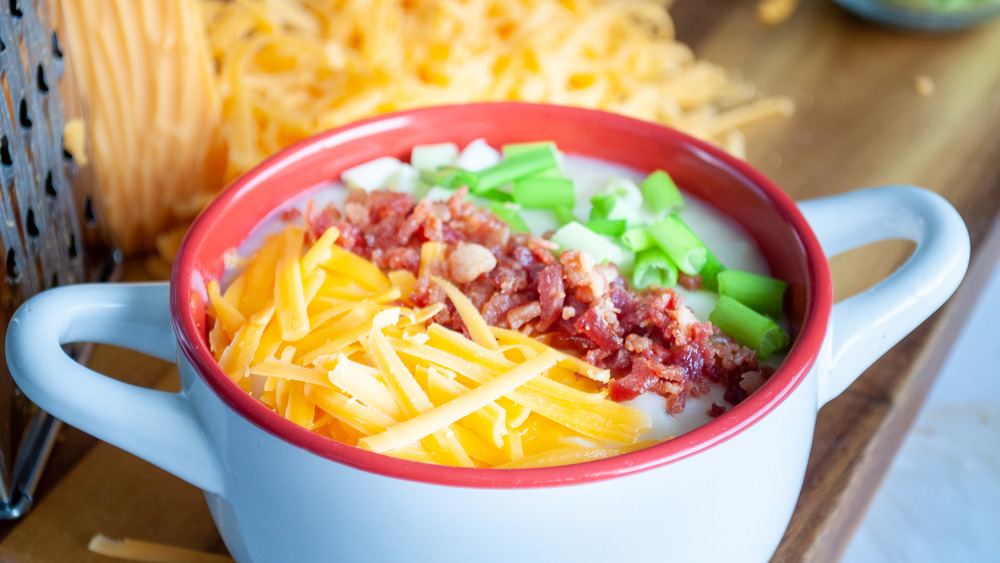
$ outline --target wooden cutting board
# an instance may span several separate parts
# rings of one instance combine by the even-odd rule
[[[672,11],[680,39],[694,48],[698,56],[738,71],[765,93],[789,95],[796,103],[796,113],[789,119],[764,123],[748,133],[749,160],[797,200],[819,197],[863,187],[897,183],[921,185],[941,194],[957,207],[969,227],[974,255],[969,275],[950,303],[876,363],[841,396],[821,409],[804,487],[794,516],[774,561],[836,561],[842,553],[918,409],[1000,252],[1000,22],[954,34],[918,34],[886,29],[864,22],[825,0],[803,0],[791,19],[775,27],[759,23],[751,0],[677,0]],[[107,561],[86,551],[87,542],[95,533],[154,541],[225,554],[199,490],[132,456],[66,427],[49,465],[32,512],[21,521],[0,523],[0,562]],[[832,259],[838,299],[868,287],[903,262],[912,246],[900,243],[881,243]],[[122,380],[165,389],[176,386],[176,370],[169,364],[110,347],[98,347],[91,365]],[[917,80],[934,85],[931,95],[918,94]],[[142,269],[132,265],[130,276],[141,279]]]

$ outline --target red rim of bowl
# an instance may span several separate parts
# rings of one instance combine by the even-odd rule
[[[274,436],[320,456],[357,469],[393,477],[443,485],[489,488],[523,488],[582,483],[624,476],[682,460],[736,436],[781,404],[797,387],[812,368],[823,341],[833,300],[829,269],[819,243],[798,207],[789,197],[755,169],[711,145],[660,125],[596,110],[514,102],[500,102],[423,108],[378,116],[319,134],[286,148],[234,182],[208,206],[190,228],[175,260],[170,293],[172,322],[183,354],[210,388],[236,413]],[[471,127],[498,119],[526,124],[543,122],[586,123],[588,129],[613,128],[642,139],[659,139],[688,147],[690,153],[739,177],[770,203],[795,234],[805,259],[802,325],[784,361],[763,387],[726,413],[693,430],[657,445],[612,458],[572,465],[527,469],[481,469],[448,467],[398,459],[363,450],[317,435],[279,416],[246,394],[224,374],[205,345],[204,329],[196,318],[200,298],[203,311],[205,282],[219,275],[222,252],[206,250],[214,233],[234,219],[229,209],[246,203],[248,195],[275,176],[345,143],[362,143],[370,135],[405,130],[412,136],[414,124],[471,122]],[[251,226],[237,233],[241,239],[273,209],[259,206],[258,215],[244,220]],[[301,185],[300,192],[315,185]]]

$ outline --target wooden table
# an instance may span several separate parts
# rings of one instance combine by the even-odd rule
[[[798,200],[875,185],[907,183],[925,186],[945,196],[965,218],[972,240],[972,264],[965,282],[945,307],[872,366],[852,387],[821,410],[804,487],[795,513],[774,561],[833,561],[839,558],[887,469],[1000,252],[1000,22],[969,31],[944,35],[911,34],[877,27],[854,17],[825,0],[804,0],[789,21],[771,28],[757,21],[751,0],[677,0],[672,11],[680,38],[701,56],[742,73],[764,93],[790,95],[798,109],[792,118],[763,124],[748,133],[749,160]],[[200,492],[161,470],[66,427],[54,452],[32,513],[17,523],[0,523],[0,561],[104,561],[85,550],[91,535],[126,536],[222,553],[226,551],[212,523]],[[832,259],[838,299],[871,285],[901,263],[910,249],[906,244],[882,243]],[[172,365],[102,346],[95,351],[92,366],[121,379],[167,389],[176,384]],[[935,84],[932,96],[919,96],[914,82],[923,75]]]

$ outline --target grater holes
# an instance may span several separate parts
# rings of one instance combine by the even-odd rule
[[[92,227],[96,226],[97,222],[97,217],[94,208],[93,202],[89,195],[84,200],[84,213],[85,221],[87,226]]]
[[[49,198],[53,198],[57,197],[58,193],[55,187],[53,177],[51,171],[47,171],[44,184],[44,189],[45,193]]]
[[[29,208],[27,212],[26,219],[26,232],[30,238],[35,238],[39,236],[40,232],[35,219],[35,214],[33,209]]]
[[[59,42],[57,33],[54,30],[51,35],[51,43],[52,53],[55,58],[62,59],[63,55]]]
[[[4,166],[12,166],[13,162],[10,150],[8,137],[4,134],[0,140],[0,163]]]
[[[23,17],[23,13],[20,8],[18,0],[9,0],[9,9],[11,16],[15,18],[19,18]]]
[[[59,284],[59,278],[58,273],[53,273],[50,279],[50,281],[49,288],[53,288],[58,286]]]
[[[78,258],[79,252],[77,241],[75,234],[70,234],[70,237],[68,249],[68,256],[71,260]]]
[[[38,90],[44,94],[49,92],[49,87],[46,80],[44,70],[42,64],[38,64],[36,72],[37,79],[37,86]]]
[[[22,98],[19,105],[19,121],[20,125],[26,129],[30,129],[33,125],[28,108],[26,99]]]
[[[6,260],[6,273],[9,282],[15,283],[20,281],[21,273],[20,267],[18,266],[15,255],[14,249],[10,248],[7,253]]]

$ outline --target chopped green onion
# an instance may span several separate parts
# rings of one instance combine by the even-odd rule
[[[590,219],[606,219],[619,198],[618,194],[612,193],[602,193],[594,195],[591,199],[591,210]]]
[[[516,232],[529,233],[530,229],[518,212],[519,207],[515,204],[494,201],[489,204],[490,209],[496,214],[498,218],[507,223],[512,231]]]
[[[725,268],[720,260],[708,249],[707,259],[705,264],[702,268],[700,274],[702,281],[702,285],[713,292],[718,290],[718,283],[717,279],[718,275]]]
[[[718,294],[728,296],[761,313],[776,319],[781,317],[783,309],[783,297],[788,284],[784,281],[743,271],[726,269],[718,274]]]
[[[678,272],[676,264],[659,248],[653,247],[636,253],[635,264],[633,275],[633,284],[636,289],[642,289],[654,285],[664,288],[674,286],[677,282]]]
[[[706,263],[709,252],[703,243],[677,215],[670,215],[651,225],[649,231],[659,247],[677,264],[679,270],[689,275],[698,275]]]
[[[730,297],[721,295],[715,307],[708,319],[723,331],[737,340],[740,344],[756,351],[758,359],[765,360],[774,353],[787,347],[790,341],[788,336],[780,326],[772,320]]]
[[[634,252],[638,252],[656,245],[656,243],[649,231],[649,227],[637,227],[627,229],[620,237],[622,244],[628,249]]]
[[[429,186],[439,186],[447,189],[454,190],[466,185],[471,191],[473,191],[478,182],[478,177],[476,173],[451,166],[447,166],[432,170],[419,170],[419,178],[421,182]]]
[[[630,209],[637,210],[641,207],[643,200],[643,196],[639,187],[634,181],[629,178],[616,176],[609,179],[604,185],[602,189],[602,193],[612,193],[618,195]]]
[[[627,200],[615,192],[598,193],[591,198],[591,210],[590,219],[612,219],[616,220],[621,219],[625,220],[628,227],[634,227],[642,224],[642,219],[637,213],[634,207],[628,204]]]
[[[591,230],[602,235],[615,236],[621,236],[625,231],[626,225],[626,221],[622,219],[618,220],[610,219],[592,219],[584,225]]]
[[[512,194],[498,189],[492,189],[476,194],[477,196],[488,200],[500,202],[512,202],[513,198]]]
[[[553,210],[557,222],[561,225],[564,225],[571,222],[576,221],[573,208],[571,207],[558,207]]]
[[[554,141],[530,141],[528,142],[522,142],[508,143],[501,146],[501,151],[504,157],[507,158],[528,152],[543,150],[550,150],[555,154],[560,153]]]
[[[576,221],[572,221],[557,230],[551,237],[551,241],[559,246],[560,251],[572,249],[586,251],[592,255],[596,262],[608,262],[618,265],[620,272],[625,272],[630,270],[633,264],[633,255],[618,244],[612,239],[594,232]]]
[[[513,200],[524,208],[551,209],[563,207],[573,207],[575,203],[575,195],[573,183],[570,179],[556,178],[542,178],[528,177],[513,181]]]
[[[550,145],[545,145],[534,149],[525,151],[507,158],[494,165],[477,172],[478,180],[476,187],[470,186],[470,191],[484,191],[495,188],[518,179],[527,177],[550,168],[557,168],[558,164],[554,147]]]
[[[641,190],[645,201],[651,210],[656,213],[676,213],[684,207],[684,199],[671,177],[665,172],[660,169],[650,174],[641,184]]]

